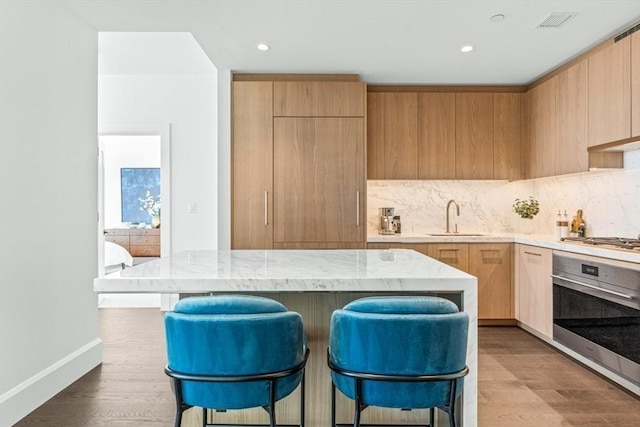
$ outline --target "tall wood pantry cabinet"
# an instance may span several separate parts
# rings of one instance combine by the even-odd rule
[[[232,162],[233,168],[232,249],[343,248],[364,248],[366,236],[365,212],[366,192],[365,165],[365,84],[357,81],[340,82],[294,81],[233,81],[233,127]]]

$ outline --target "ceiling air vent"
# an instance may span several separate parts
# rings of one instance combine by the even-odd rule
[[[534,28],[560,28],[568,21],[572,18],[577,15],[577,12],[551,12],[537,24]]]

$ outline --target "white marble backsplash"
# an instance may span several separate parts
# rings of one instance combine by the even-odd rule
[[[519,218],[512,210],[511,206],[516,198],[524,199],[531,195],[540,200],[540,212],[533,220],[534,226],[532,231],[538,234],[554,234],[557,210],[567,211],[570,221],[578,209],[583,209],[587,235],[636,237],[640,231],[640,150],[625,153],[625,170],[605,170],[515,182],[501,181],[435,180],[422,181],[414,180],[369,180],[367,191],[368,235],[378,234],[378,207],[394,207],[397,215],[401,215],[402,231],[410,233],[439,233],[445,231],[445,211],[448,200],[454,199],[460,207],[460,217],[455,217],[455,208],[451,207],[451,228],[456,222],[460,233],[477,232],[486,233],[519,232]]]

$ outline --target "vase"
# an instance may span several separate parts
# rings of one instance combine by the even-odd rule
[[[518,222],[518,227],[517,232],[524,234],[531,234],[534,232],[535,228],[535,224],[533,220],[534,219],[520,218]]]
[[[152,223],[151,221],[151,223],[153,228],[159,228],[160,224],[160,216],[158,215],[155,215],[151,216]]]

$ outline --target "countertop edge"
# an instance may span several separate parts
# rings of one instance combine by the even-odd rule
[[[550,235],[506,234],[496,233],[479,236],[432,236],[425,234],[381,235],[371,235],[367,236],[367,243],[515,243],[522,244],[566,252],[596,256],[621,261],[625,261],[640,264],[640,251],[621,249],[613,249],[561,242],[554,236]]]

